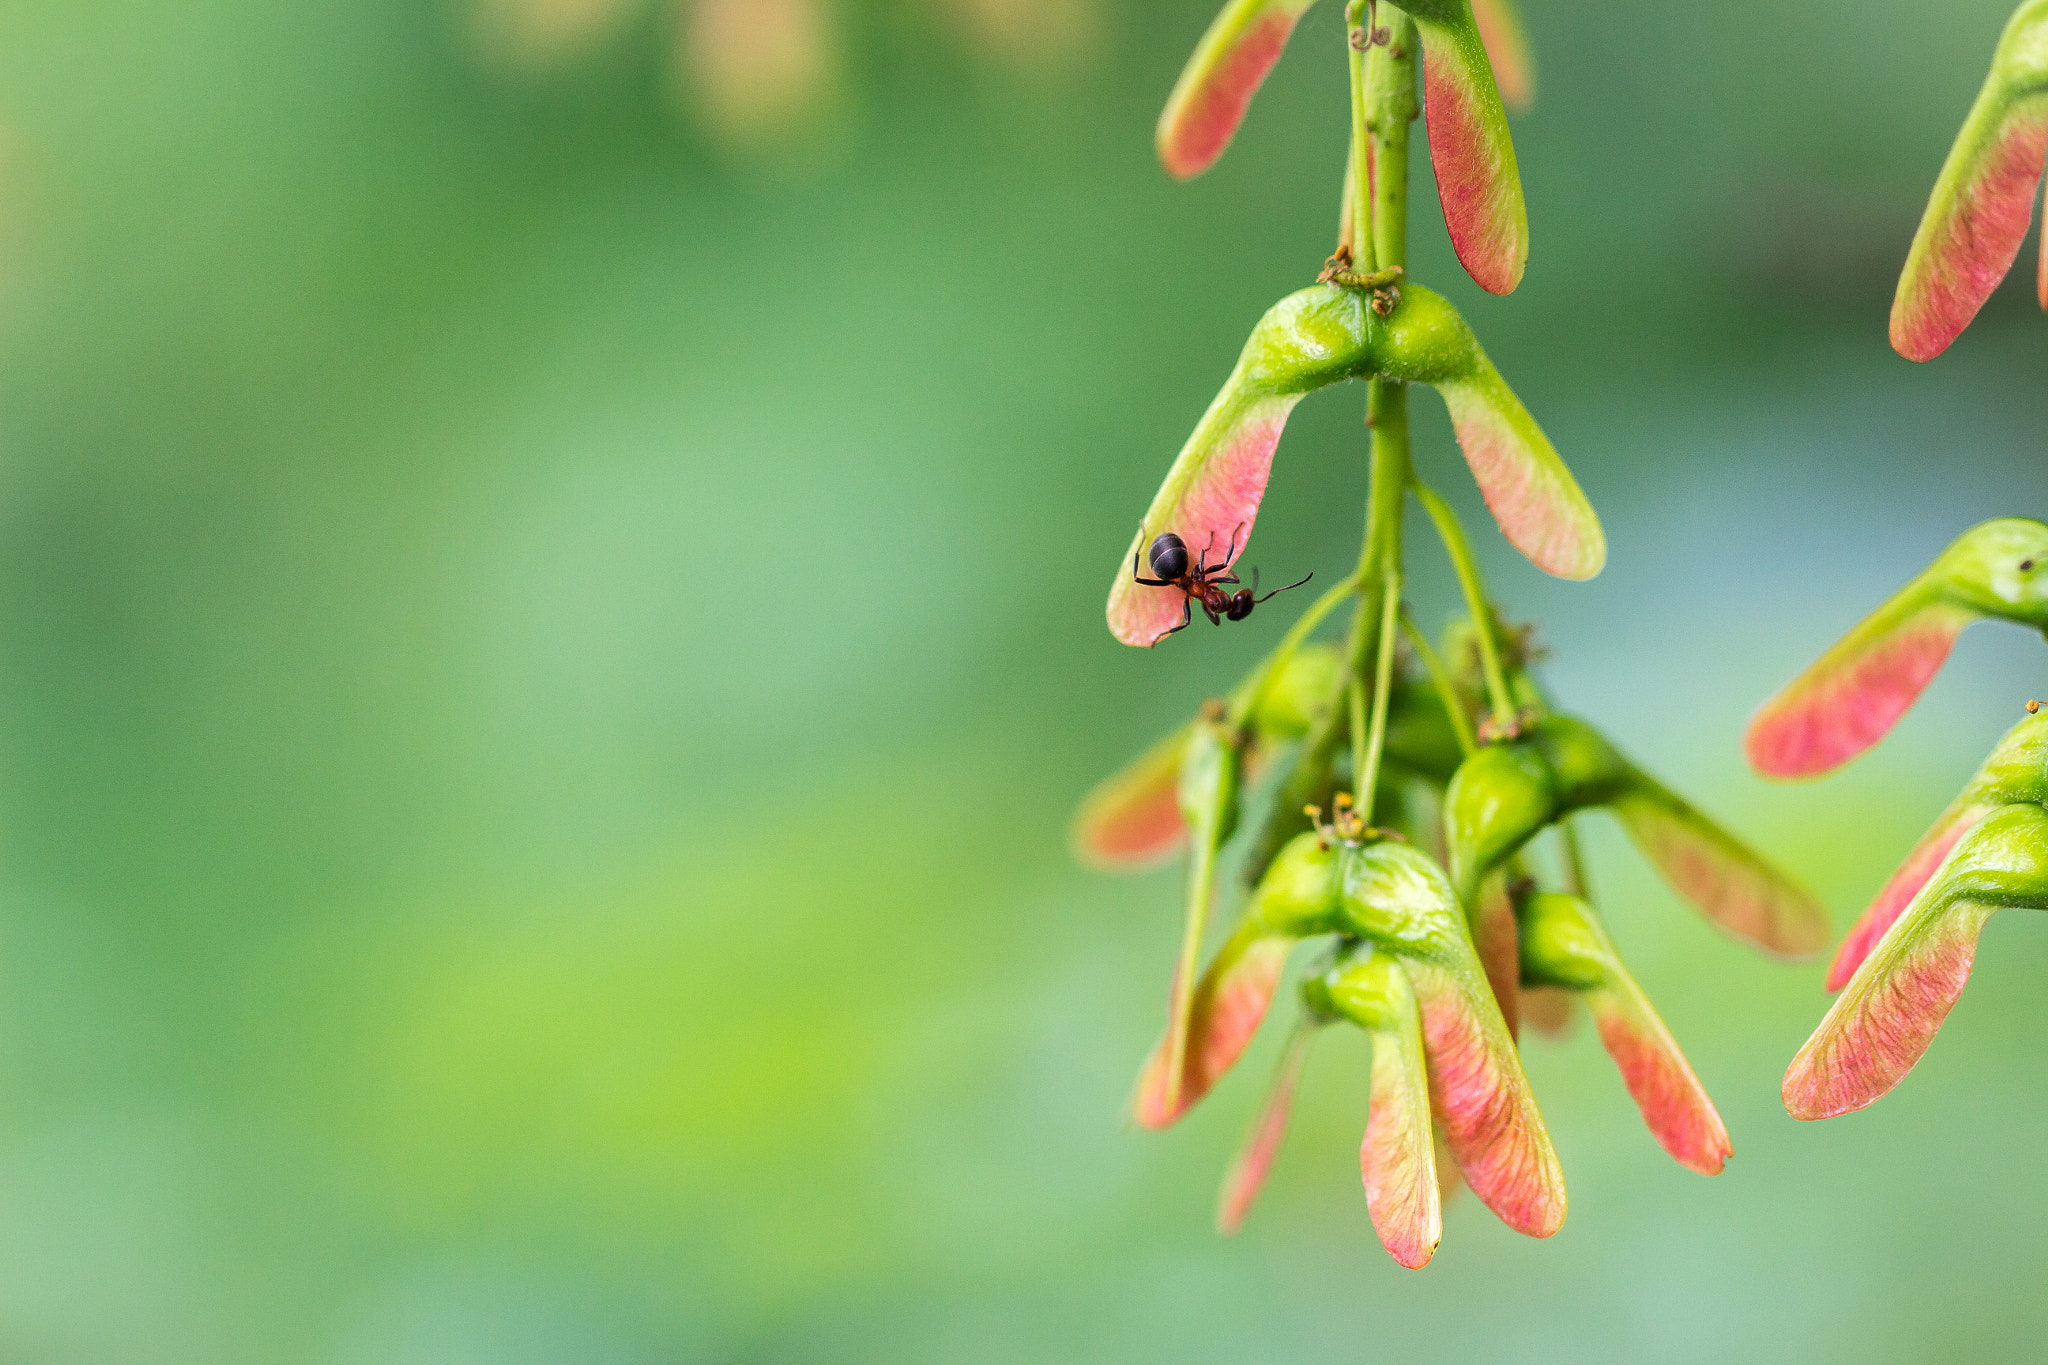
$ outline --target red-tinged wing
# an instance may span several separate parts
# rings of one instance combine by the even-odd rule
[[[1189,1014],[1189,1030],[1178,1104],[1171,1103],[1167,1081],[1168,1044],[1164,1039],[1151,1055],[1141,1074],[1134,1111],[1138,1124],[1151,1130],[1168,1127],[1186,1113],[1242,1055],[1270,1007],[1295,939],[1266,936],[1248,927],[1232,937],[1196,987]]]
[[[1155,132],[1161,164],[1176,178],[1187,179],[1205,172],[1229,145],[1256,92],[1283,51],[1294,28],[1314,0],[1229,0],[1202,38],[1171,93]]]
[[[1831,992],[1842,989],[1871,951],[1929,881],[1958,842],[1994,808],[1989,804],[1975,804],[1947,812],[1913,849],[1841,943],[1829,971],[1826,987]]]
[[[1424,102],[1431,157],[1447,228],[1459,261],[1481,287],[1498,296],[1512,292],[1522,279],[1529,253],[1529,223],[1516,158],[1488,51],[1466,3],[1427,6],[1444,11],[1444,19],[1416,15],[1424,46]]]
[[[1733,1149],[1720,1116],[1664,1023],[1616,956],[1611,960],[1608,984],[1585,993],[1603,1044],[1621,1072],[1625,1084],[1653,1135],[1667,1152],[1682,1165],[1702,1175],[1718,1175]]]
[[[2024,717],[2005,735],[1963,789],[1925,833],[1840,946],[1828,978],[1828,990],[1838,990],[1936,872],[1955,845],[1983,818],[2001,806],[2023,803],[2048,804],[2048,711]]]
[[[1376,954],[1372,965],[1386,974],[1381,995],[1392,1007],[1385,1025],[1372,1031],[1373,1058],[1369,1118],[1359,1157],[1370,1216],[1384,1246],[1399,1265],[1418,1270],[1429,1263],[1441,1239],[1441,1193],[1436,1165],[1428,1069],[1416,996],[1401,965],[1387,954]]]
[[[1473,1192],[1511,1228],[1534,1237],[1549,1237],[1563,1225],[1567,1205],[1561,1168],[1507,1031],[1476,962],[1464,973],[1416,958],[1405,961],[1419,1000],[1433,1106],[1448,1145]]]
[[[1939,599],[1937,585],[1924,576],[1880,607],[1756,713],[1746,737],[1746,750],[1753,767],[1769,776],[1790,778],[1818,776],[1847,762],[1878,742],[1913,704],[1946,661],[1959,633],[1977,614]]]
[[[1425,855],[1407,844],[1381,843],[1358,850],[1343,866],[1342,912],[1349,931],[1399,955],[1419,1005],[1433,1107],[1441,1130],[1465,1178],[1477,1196],[1512,1227],[1528,1235],[1547,1238],[1563,1224],[1566,1202],[1561,1168],[1449,878]]]
[[[1867,957],[1787,1070],[1781,1096],[1792,1117],[1810,1121],[1865,1108],[1892,1089],[1925,1053],[1968,980],[1982,926],[1999,908],[2048,906],[2048,810],[2031,804],[2004,806],[1985,818],[1955,847],[1939,871]]]
[[[1506,538],[1540,570],[1573,581],[1592,578],[1605,566],[1606,546],[1599,519],[1570,471],[1525,407],[1476,344],[1474,362],[1467,374],[1432,381],[1446,402],[1459,445],[1488,507]]]
[[[1093,866],[1112,871],[1133,870],[1159,863],[1182,849],[1186,834],[1176,792],[1182,757],[1192,728],[1191,722],[1161,740],[1122,770],[1101,782],[1082,802],[1072,825],[1071,841],[1077,857]]]
[[[1518,112],[1526,111],[1533,103],[1535,95],[1534,61],[1524,25],[1514,0],[1471,0],[1472,13],[1490,60],[1500,94],[1508,107]]]
[[[1177,460],[1123,557],[1106,611],[1111,630],[1124,644],[1152,646],[1183,620],[1189,598],[1176,587],[1146,587],[1135,582],[1134,573],[1153,576],[1142,554],[1157,535],[1172,530],[1184,540],[1191,556],[1207,555],[1210,566],[1233,562],[1251,534],[1270,473],[1272,459],[1288,417],[1301,394],[1247,399],[1233,387],[1221,393]]]
[[[1284,1137],[1309,1049],[1318,1027],[1304,1016],[1290,1034],[1267,1095],[1245,1141],[1226,1172],[1219,1195],[1217,1222],[1219,1232],[1227,1236],[1238,1231],[1264,1182]]]
[[[1612,808],[1637,846],[1679,894],[1722,930],[1772,953],[1793,959],[1823,951],[1831,933],[1825,909],[1813,896],[1733,836],[1646,775],[1634,773],[1629,788],[1612,802]]]
[[[1192,726],[1183,726],[1091,791],[1077,811],[1069,836],[1076,857],[1090,866],[1106,872],[1144,871],[1183,851],[1187,832],[1176,795],[1182,753]],[[1275,747],[1254,735],[1247,741],[1243,756],[1243,783],[1254,784],[1268,768]]]
[[[1910,360],[1927,361],[1941,354],[1967,326],[2010,269],[2027,233],[2034,193],[2040,185],[2048,155],[2048,98],[2037,94],[2019,96],[2001,60],[1983,87],[1944,165],[1914,239],[1896,293],[1889,326],[1893,348]]]

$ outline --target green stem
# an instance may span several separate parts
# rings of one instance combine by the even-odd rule
[[[1452,680],[1439,654],[1405,611],[1401,618],[1401,625],[1428,674],[1445,710],[1462,754],[1468,758],[1476,751],[1476,743],[1470,723]]]
[[[1406,384],[1375,378],[1367,389],[1371,458],[1366,530],[1358,570],[1361,598],[1353,632],[1352,674],[1362,679],[1367,661],[1377,656],[1373,677],[1374,733],[1365,742],[1364,759],[1354,763],[1353,792],[1361,817],[1369,822],[1384,734],[1403,559],[1403,516],[1412,467]],[[1404,268],[1409,132],[1416,113],[1416,32],[1411,18],[1389,6],[1388,42],[1361,53],[1353,39],[1354,137],[1370,149],[1370,160],[1361,168],[1372,205],[1369,223],[1374,251],[1367,271]],[[1381,592],[1381,611],[1372,613],[1371,589],[1376,586]],[[1353,0],[1354,32],[1362,5]],[[1367,34],[1375,15],[1367,13]]]
[[[1170,1034],[1167,1047],[1166,1108],[1171,1113],[1180,1110],[1192,997],[1200,965],[1200,955],[1213,894],[1214,877],[1218,859],[1214,839],[1203,839],[1196,844],[1189,882],[1183,937],[1175,972],[1170,1003]]]
[[[1371,0],[1350,0],[1346,10],[1351,102],[1352,132],[1348,177],[1352,190],[1349,199],[1351,213],[1350,226],[1354,270],[1366,272],[1376,269],[1372,195],[1365,190],[1373,182],[1368,168],[1369,144],[1366,71],[1371,20]]]
[[[1583,852],[1575,825],[1568,817],[1558,823],[1563,865],[1562,870],[1566,888],[1573,895],[1590,900],[1590,889]]]
[[[1511,727],[1516,714],[1508,688],[1493,628],[1494,620],[1470,546],[1457,515],[1432,488],[1417,481],[1413,490],[1432,520],[1452,562],[1473,624],[1495,726]]]
[[[1354,796],[1360,818],[1370,825],[1377,788],[1377,778],[1387,727],[1401,585],[1399,573],[1388,575],[1380,627],[1379,649],[1374,684],[1371,730],[1362,765],[1355,769]]]
[[[1421,109],[1417,83],[1417,55],[1421,41],[1414,21],[1407,13],[1390,5],[1385,13],[1388,42],[1374,47],[1366,64],[1365,100],[1369,113],[1366,130],[1371,140],[1371,156],[1365,168],[1370,174],[1373,238],[1378,268],[1405,267],[1410,130]]]
[[[1417,90],[1418,39],[1412,20],[1392,6],[1380,13],[1388,19],[1390,42],[1363,53],[1352,47],[1353,142],[1350,174],[1356,182],[1351,222],[1360,239],[1354,245],[1354,268],[1366,267],[1364,273],[1405,265],[1409,132],[1420,106]],[[1372,464],[1360,574],[1349,581],[1361,598],[1349,635],[1349,676],[1363,680],[1377,649],[1380,612],[1371,609],[1384,572],[1400,569],[1402,516],[1411,468],[1405,386],[1377,379],[1369,386],[1368,409]],[[1302,804],[1323,799],[1348,728],[1348,707],[1335,706],[1314,726],[1281,786],[1265,826],[1241,867],[1247,881],[1256,882],[1286,840],[1307,827]],[[1367,0],[1352,0],[1346,11],[1354,33],[1368,8]]]
[[[1352,765],[1354,806],[1361,818],[1369,822],[1371,798],[1367,793],[1373,789],[1365,782],[1368,766],[1372,762],[1368,741],[1366,690],[1360,678],[1355,675],[1349,679],[1347,686],[1349,725],[1352,742]]]

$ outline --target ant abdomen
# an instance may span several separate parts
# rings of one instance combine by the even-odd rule
[[[1170,531],[1162,533],[1153,540],[1148,552],[1149,563],[1156,577],[1168,580],[1178,580],[1187,574],[1189,560],[1186,545],[1179,536]]]

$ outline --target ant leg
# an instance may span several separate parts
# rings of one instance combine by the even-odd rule
[[[1282,592],[1301,586],[1311,580],[1314,574],[1310,573],[1301,580],[1282,588],[1276,589],[1268,593],[1263,597],[1256,598],[1255,601],[1260,602],[1266,601]]]
[[[1190,598],[1186,600],[1182,622],[1164,631],[1152,641],[1150,645],[1155,646],[1171,635],[1187,627],[1192,622],[1192,605],[1194,599]]]
[[[1238,551],[1238,537],[1244,531],[1246,523],[1240,522],[1234,530],[1226,558],[1222,563],[1222,567],[1228,567],[1235,558]]]

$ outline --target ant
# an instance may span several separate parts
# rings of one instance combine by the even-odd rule
[[[1257,596],[1258,572],[1255,567],[1253,585],[1231,594],[1219,585],[1240,583],[1240,579],[1228,570],[1244,526],[1241,522],[1233,533],[1226,558],[1211,567],[1207,557],[1213,545],[1213,531],[1200,559],[1190,568],[1189,555],[1185,542],[1171,531],[1163,532],[1152,541],[1147,556],[1155,578],[1144,578],[1139,572],[1139,554],[1134,549],[1133,578],[1139,585],[1176,587],[1186,595],[1183,622],[1161,633],[1151,644],[1155,645],[1192,623],[1193,607],[1198,601],[1213,625],[1226,618],[1235,622],[1250,615],[1255,605],[1310,580],[1312,573],[1292,585]]]

